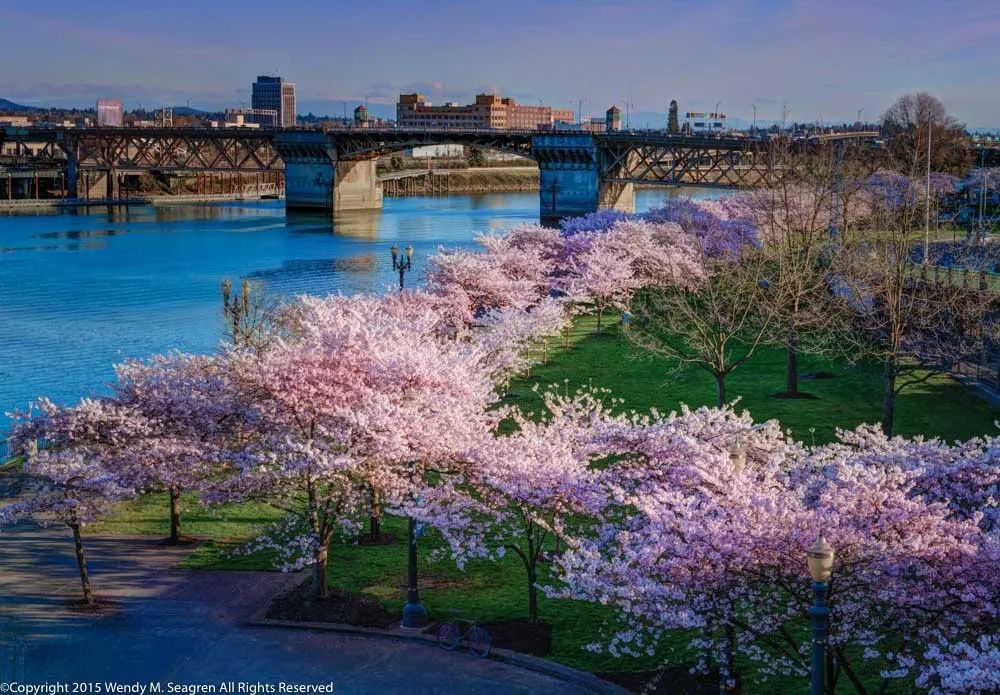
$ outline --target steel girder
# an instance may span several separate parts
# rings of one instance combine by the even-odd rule
[[[283,164],[274,146],[272,137],[269,133],[226,130],[191,129],[159,132],[147,132],[143,129],[122,130],[104,129],[99,132],[83,130],[69,138],[80,170],[107,169],[178,171],[270,171],[284,169]]]
[[[689,184],[711,186],[746,187],[758,185],[770,175],[771,169],[766,148],[745,140],[729,143],[713,142],[708,139],[687,139],[690,141],[659,142],[617,138],[601,142],[600,178],[606,182],[638,183]]]
[[[338,160],[365,159],[416,147],[432,145],[453,144],[497,150],[532,159],[531,143],[532,133],[516,131],[438,130],[414,131],[389,129],[382,130],[330,131],[336,145]]]

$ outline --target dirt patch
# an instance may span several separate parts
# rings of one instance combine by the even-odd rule
[[[273,600],[265,616],[271,619],[310,622],[326,622],[346,624],[366,627],[385,628],[395,627],[399,622],[400,617],[385,610],[377,599],[361,594],[350,593],[331,588],[327,598],[319,599],[312,596],[310,579]]]
[[[175,541],[169,537],[158,540],[158,544],[164,546],[185,546],[196,545],[204,542],[205,538],[184,535],[180,535]]]
[[[392,545],[396,543],[396,538],[395,534],[389,533],[382,533],[374,538],[368,533],[358,536],[357,544],[361,546],[375,546]]]
[[[791,392],[779,392],[771,395],[773,398],[784,399],[794,399],[813,400],[818,399],[818,396],[807,392],[800,392],[789,393]]]
[[[552,625],[542,621],[533,623],[525,620],[492,623],[483,625],[492,637],[492,646],[539,656],[546,656],[552,653]]]
[[[119,603],[109,599],[95,598],[94,602],[90,604],[86,603],[83,599],[74,599],[66,602],[67,607],[74,612],[92,615],[100,615],[113,613],[117,611],[119,607]]]
[[[719,688],[717,679],[708,676],[691,674],[688,666],[675,666],[659,671],[627,672],[612,672],[595,674],[600,678],[617,684],[636,693],[647,693],[651,695],[676,695],[681,692],[687,695],[717,695]]]

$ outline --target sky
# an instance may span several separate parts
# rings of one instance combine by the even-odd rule
[[[744,0],[496,0],[492,1],[298,0],[189,1],[103,0],[96,3],[49,0],[6,4],[1,8],[0,97],[39,106],[90,106],[97,97],[120,97],[128,108],[187,104],[210,111],[249,103],[250,85],[257,74],[280,74],[297,84],[299,111],[338,115],[367,98],[376,112],[389,113],[399,93],[419,91],[434,103],[471,101],[476,92],[498,92],[525,103],[545,103],[600,114],[613,103],[634,114],[664,113],[673,98],[683,111],[719,110],[744,119],[775,120],[834,122],[877,119],[900,94],[925,90],[941,98],[950,113],[971,127],[1000,127],[1000,1],[920,0],[754,1]]]

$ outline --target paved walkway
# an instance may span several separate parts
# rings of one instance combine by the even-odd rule
[[[66,607],[66,599],[78,597],[80,591],[71,538],[65,527],[21,526],[0,531],[0,633],[8,641],[15,637],[23,646],[23,682],[85,681],[160,682],[166,694],[168,683],[217,684],[223,681],[314,684],[333,682],[338,693],[581,693],[576,686],[517,667],[424,645],[309,631],[253,628],[243,623],[265,598],[302,577],[277,573],[188,571],[172,568],[191,549],[165,546],[150,538],[90,538],[86,543],[94,588],[99,597],[116,600],[118,608],[104,615],[79,614]]]

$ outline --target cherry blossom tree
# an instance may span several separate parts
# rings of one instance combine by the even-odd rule
[[[515,246],[510,235],[482,235],[477,240],[484,250],[480,252],[462,249],[443,250],[429,259],[426,275],[427,289],[433,293],[463,293],[467,304],[475,315],[486,310],[510,306],[526,308],[548,293],[547,271],[551,268],[543,256],[545,249],[527,241],[527,235],[523,231],[512,238],[520,242]]]
[[[108,466],[108,455],[125,450],[134,439],[145,434],[145,424],[141,415],[133,410],[108,401],[84,399],[75,407],[61,407],[41,398],[31,412],[20,415],[14,434],[15,447],[25,453],[25,471],[29,480],[27,493],[10,504],[0,508],[0,527],[32,517],[44,524],[51,516],[68,527],[72,533],[85,606],[93,606],[95,601],[88,570],[82,536],[83,527],[108,512],[113,504],[136,494],[135,489],[126,486],[114,466]]]
[[[671,223],[655,224],[642,221],[623,220],[604,232],[581,232],[567,238],[563,252],[563,270],[556,284],[572,301],[592,306],[597,313],[598,320],[597,331],[601,331],[603,314],[610,308],[627,309],[635,291],[645,287],[692,287],[705,275],[700,256],[691,238],[676,225]]]
[[[469,452],[471,464],[464,475],[447,488],[439,489],[430,494],[418,513],[442,532],[460,566],[473,557],[503,557],[508,550],[520,559],[525,569],[527,582],[527,610],[530,622],[538,621],[539,564],[549,541],[566,535],[568,522],[579,515],[597,515],[609,501],[598,482],[603,474],[591,464],[603,455],[603,448],[592,444],[596,423],[611,417],[597,392],[581,392],[569,397],[548,392],[542,395],[546,410],[543,420],[531,419],[515,409],[509,413],[516,429],[512,434],[486,439]]]
[[[737,656],[756,662],[758,678],[770,674],[803,675],[808,672],[808,642],[796,636],[810,602],[803,552],[821,532],[836,547],[837,559],[828,600],[831,607],[830,672],[843,675],[860,694],[870,692],[854,662],[860,650],[864,659],[878,659],[883,679],[919,677],[929,684],[939,683],[942,672],[961,672],[963,667],[948,664],[949,654],[960,654],[995,627],[1000,554],[991,519],[996,517],[997,472],[984,464],[999,452],[997,439],[976,440],[952,447],[935,440],[888,438],[872,426],[841,434],[838,443],[808,449],[783,437],[776,423],[754,426],[747,415],[705,408],[676,415],[632,416],[601,424],[595,441],[609,444],[608,452],[625,450],[600,481],[619,512],[604,510],[596,530],[578,538],[556,562],[561,583],[549,588],[551,594],[595,601],[618,608],[625,626],[600,647],[616,654],[652,654],[659,640],[678,628],[695,632],[690,647],[703,656],[696,666],[705,671],[717,669],[726,688],[738,689]],[[991,644],[980,643],[984,663],[989,663]],[[953,652],[924,648],[935,644],[955,645]]]
[[[986,695],[1000,691],[1000,641],[995,634],[980,636],[978,640],[933,644],[925,652],[924,663],[916,680],[916,685],[927,690],[932,695],[962,694],[967,695]]]
[[[564,331],[570,323],[570,317],[565,302],[554,298],[545,298],[529,309],[507,308],[488,312],[478,320],[474,343],[484,351],[485,364],[497,383],[506,391],[511,378],[527,372],[539,360],[536,349],[540,342],[544,344],[547,339]]]
[[[201,483],[219,470],[228,440],[239,436],[239,427],[242,423],[242,406],[222,360],[212,356],[176,354],[154,356],[145,361],[131,360],[116,367],[118,379],[114,386],[116,403],[140,413],[147,425],[143,435],[130,441],[118,468],[119,474],[135,487],[166,489],[170,504],[169,542],[181,542],[181,514],[180,499],[183,492],[197,490]]]
[[[304,305],[294,341],[283,341],[258,359],[233,354],[232,365],[251,404],[251,420],[259,435],[237,453],[238,475],[213,489],[213,500],[260,498],[280,504],[292,514],[286,529],[293,538],[262,541],[263,546],[279,550],[288,568],[313,564],[316,594],[326,596],[328,546],[338,530],[356,534],[363,516],[379,520],[384,507],[396,507],[417,496],[426,485],[425,475],[430,465],[442,468],[462,463],[459,455],[493,426],[499,416],[488,409],[495,397],[489,375],[482,365],[482,353],[474,346],[438,337],[439,318],[431,312],[411,311],[406,321],[399,318],[397,300],[388,300],[387,310],[369,297],[298,300]]]
[[[759,242],[756,221],[745,195],[714,199],[697,200],[685,197],[671,198],[662,205],[642,215],[642,219],[655,223],[672,223],[680,226],[683,231],[697,239],[699,248],[708,257],[739,258],[744,246],[756,246]]]

